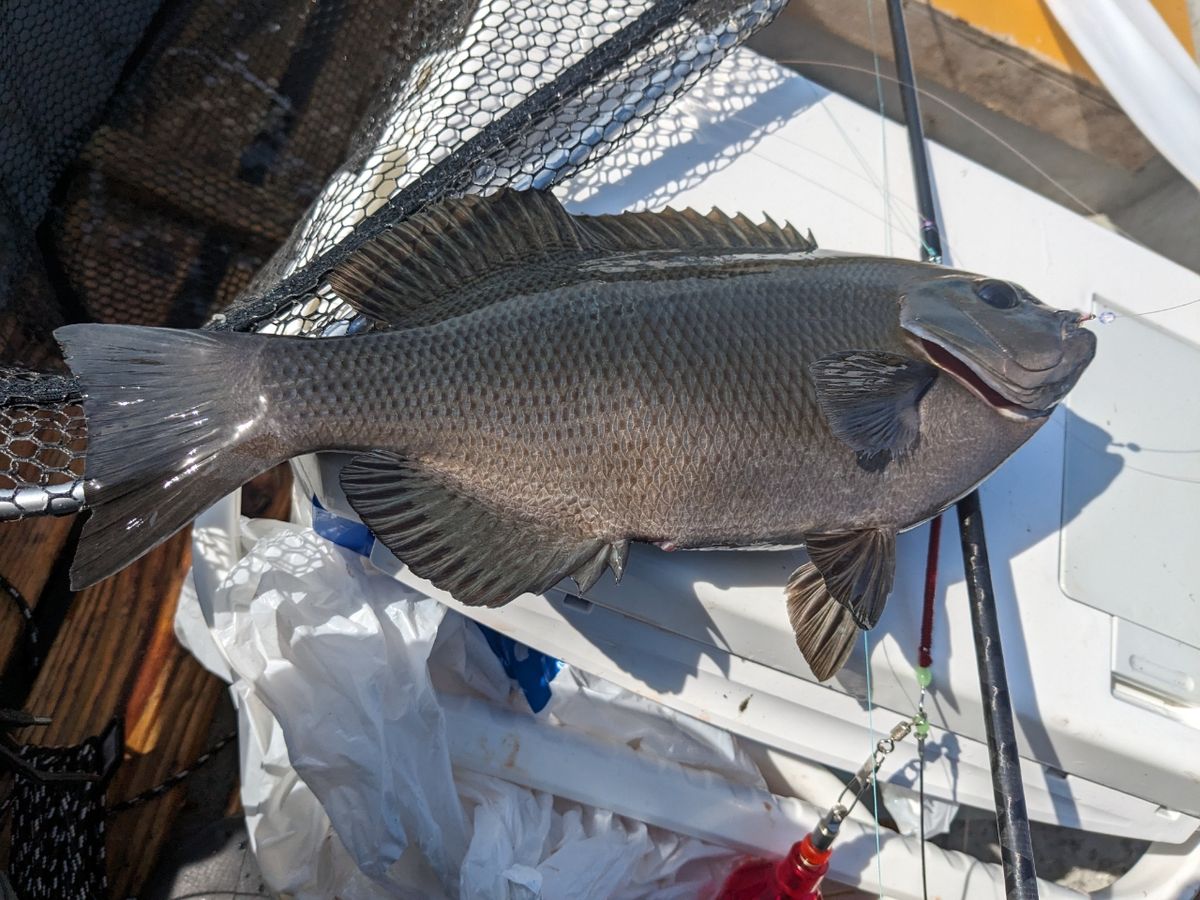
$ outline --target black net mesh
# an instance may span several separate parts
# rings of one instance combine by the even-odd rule
[[[7,874],[18,897],[24,900],[93,900],[107,896],[105,837],[105,790],[121,759],[123,737],[120,726],[114,722],[101,734],[72,747],[21,746],[18,756],[40,776],[17,772],[7,803],[12,816],[12,842]],[[60,781],[53,776],[64,773],[89,776],[95,780]]]
[[[40,60],[11,56],[1,64],[8,91],[43,92],[32,119],[49,121],[62,149],[53,155],[30,149],[2,171],[4,196],[41,197],[0,222],[18,238],[0,270],[0,363],[50,369],[56,364],[51,331],[62,322],[88,320],[225,328],[325,336],[365,326],[325,283],[331,266],[381,230],[441,198],[511,187],[548,189],[593,162],[665,107],[727,52],[772,18],[785,0],[475,0],[271,0],[159,3],[130,1],[99,6],[87,14],[113,31],[98,84],[66,53],[50,74]],[[70,382],[26,379],[0,368],[0,518],[78,509],[84,433]],[[52,6],[28,1],[4,8],[9,45],[26,46]],[[71,44],[62,14],[39,40]],[[69,95],[71,82],[87,82],[84,101]],[[68,107],[75,126],[62,125]]]

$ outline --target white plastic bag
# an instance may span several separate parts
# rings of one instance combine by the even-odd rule
[[[176,629],[198,658],[232,681],[242,731],[242,791],[250,838],[270,887],[300,898],[338,897],[690,897],[716,884],[734,859],[731,851],[452,765],[439,698],[444,692],[466,694],[533,716],[475,624],[375,570],[366,559],[327,541],[304,526],[245,521],[240,539],[224,526],[232,519],[216,510],[199,523],[195,584],[213,586],[206,594],[194,589],[182,600]],[[577,728],[638,745],[742,784],[762,784],[760,775],[729,734],[566,667],[554,679],[550,704],[540,714],[564,728]]]

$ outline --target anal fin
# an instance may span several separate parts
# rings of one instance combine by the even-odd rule
[[[352,507],[385,546],[418,575],[451,594],[460,603],[475,606],[500,606],[525,593],[542,593],[572,574],[584,591],[596,581],[613,558],[615,545],[596,537],[566,534],[560,529],[497,508],[467,494],[438,473],[394,454],[375,452],[356,457],[341,473],[340,482]]]

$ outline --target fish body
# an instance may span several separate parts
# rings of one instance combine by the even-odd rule
[[[341,475],[347,498],[380,539],[415,571],[467,603],[497,605],[571,575],[586,589],[609,567],[619,578],[630,540],[700,548],[807,544],[812,559],[789,584],[789,608],[801,648],[820,678],[840,668],[857,629],[873,625],[891,588],[895,533],[925,521],[971,490],[1032,435],[1091,358],[1095,342],[1072,315],[1048,309],[1013,286],[908,261],[821,253],[793,229],[687,212],[573,219],[547,196],[506,193],[487,201],[456,201],[377,240],[329,277],[339,294],[390,329],[324,340],[109,326],[70,326],[59,331],[69,362],[84,384],[90,437],[86,492],[93,512],[71,577],[78,585],[115,571],[255,473],[292,456],[322,450],[362,451]]]
[[[423,328],[320,341],[263,339],[256,391],[275,399],[261,426],[284,439],[288,455],[321,450],[391,450],[442,474],[475,497],[581,535],[671,543],[680,549],[803,543],[804,534],[838,528],[888,527],[896,531],[926,520],[976,484],[1034,433],[1040,421],[997,416],[953,379],[939,379],[922,400],[922,440],[906,459],[877,471],[865,466],[827,427],[808,366],[845,347],[911,354],[894,307],[897,284],[928,275],[920,265],[836,256],[750,273],[704,274],[661,281],[588,282],[499,302],[462,317]]]

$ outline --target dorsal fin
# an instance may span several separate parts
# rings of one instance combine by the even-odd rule
[[[606,250],[618,252],[663,250],[706,251],[722,250],[745,251],[755,250],[774,251],[811,252],[817,248],[813,235],[804,236],[791,224],[780,226],[767,216],[763,224],[755,224],[742,213],[732,217],[714,208],[705,216],[690,208],[679,210],[668,208],[660,212],[630,212],[618,214],[573,217],[577,227],[590,237],[592,242]]]
[[[328,275],[329,284],[348,303],[371,318],[398,327],[414,327],[461,315],[481,305],[479,300],[455,303],[455,295],[462,295],[473,284],[504,269],[536,259],[578,254],[584,247],[571,217],[551,193],[503,190],[487,198],[471,196],[449,199],[428,207],[370,240]]]
[[[367,242],[329,273],[328,282],[341,297],[367,316],[396,327],[416,327],[462,315],[502,299],[495,291],[472,291],[473,287],[505,270],[515,274],[504,287],[508,295],[549,285],[563,286],[588,276],[577,267],[580,261],[617,253],[677,251],[700,254],[726,251],[811,252],[817,244],[790,225],[781,227],[769,219],[758,226],[742,215],[731,217],[714,209],[706,217],[690,209],[593,216],[570,216],[550,192],[504,190],[485,198],[472,196],[447,200],[432,205]]]

